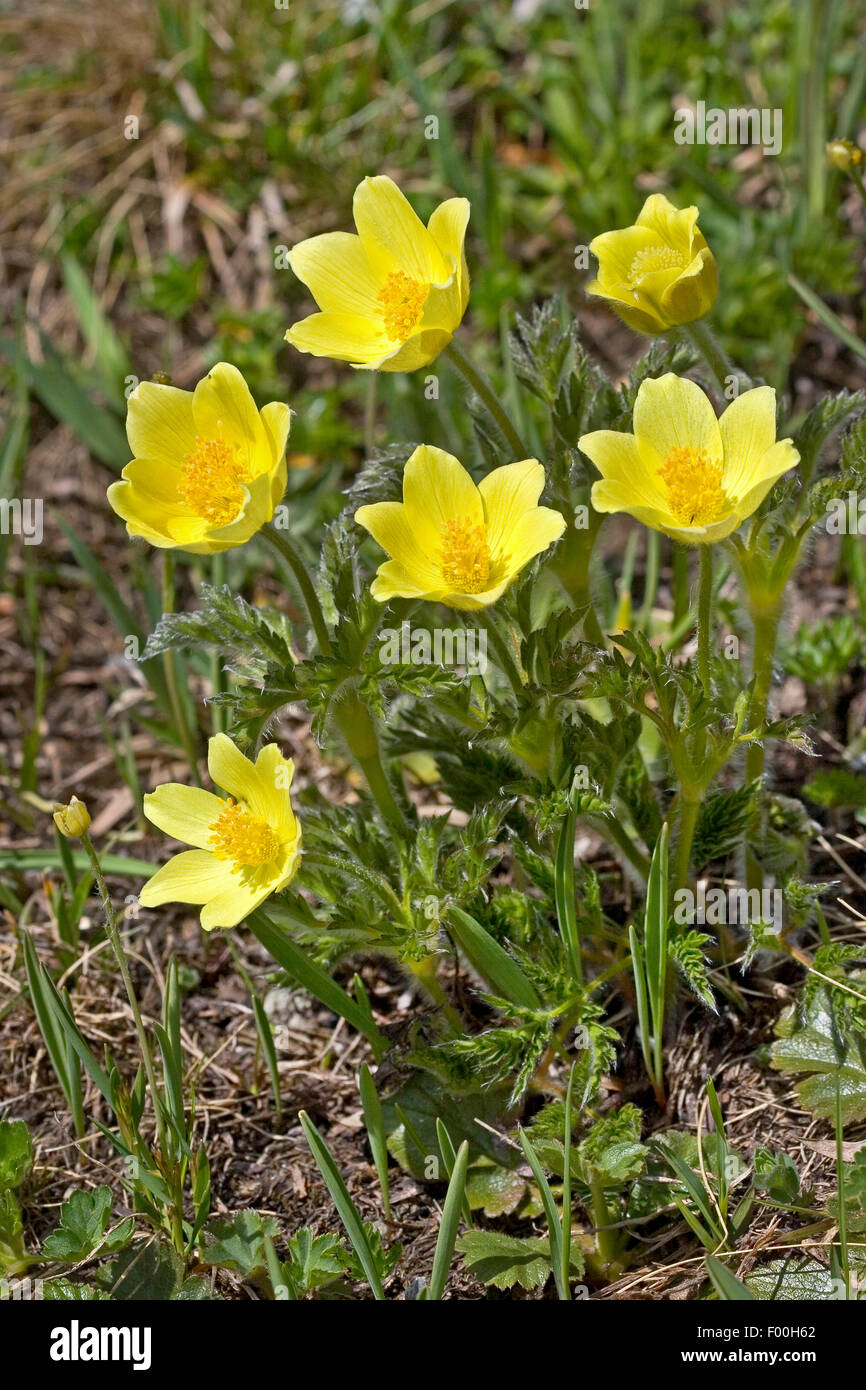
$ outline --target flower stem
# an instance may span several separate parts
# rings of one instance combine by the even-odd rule
[[[369,461],[375,447],[376,421],[376,407],[378,376],[378,371],[370,370],[367,374],[367,379],[365,388],[364,405],[363,429],[365,456]]]
[[[224,707],[212,702],[216,697],[224,693],[226,686],[225,675],[223,670],[221,653],[217,650],[212,653],[210,658],[211,676],[211,727],[214,734],[225,732],[226,720],[226,712]],[[226,584],[226,557],[223,551],[212,556],[211,565],[211,582],[216,589]]]
[[[432,954],[419,961],[408,962],[411,973],[431,998],[442,1010],[443,1015],[453,1027],[462,1032],[463,1028],[462,1021],[448,999],[438,980],[436,956]]]
[[[357,759],[366,780],[369,789],[385,819],[400,833],[405,833],[406,827],[405,818],[396,800],[385,772],[380,753],[378,749],[369,756]]]
[[[706,695],[711,695],[710,660],[710,644],[712,620],[713,566],[712,546],[708,543],[698,547],[700,562],[697,634],[698,640],[697,656],[699,676]]]
[[[674,540],[673,545],[672,567],[673,629],[678,629],[689,611],[689,592],[688,577],[689,565],[687,548]]]
[[[694,789],[684,788],[681,801],[679,829],[676,852],[674,872],[674,882],[676,890],[684,888],[688,881],[692,847],[702,795],[702,789],[698,789],[696,795]]]
[[[749,709],[749,721],[753,729],[762,726],[766,718],[772,678],[773,663],[780,615],[779,603],[767,609],[752,612],[753,630],[753,644],[752,667],[755,681]],[[745,778],[747,784],[763,775],[765,760],[764,748],[762,742],[752,742],[747,748],[745,764]],[[763,875],[759,864],[746,842],[746,867],[748,888],[761,888],[763,884]]]
[[[469,385],[483,402],[497,424],[513,453],[515,461],[523,460],[529,456],[528,451],[521,438],[503,407],[492,385],[483,373],[475,367],[453,338],[444,351]]]
[[[330,637],[321,606],[312,581],[305,565],[293,544],[269,522],[263,525],[260,532],[290,568],[302,596],[322,654],[327,657],[332,651]]]
[[[702,357],[715,377],[723,394],[727,392],[733,381],[739,382],[742,374],[737,371],[704,321],[696,320],[682,328],[685,337]]]
[[[181,697],[177,678],[178,670],[176,653],[172,650],[166,650],[163,655],[163,664],[168,694],[176,729],[187,758],[194,782],[201,784],[198,768],[198,751],[196,735],[190,727]],[[161,601],[163,614],[172,614],[175,610],[175,558],[171,550],[162,551],[162,584]]]

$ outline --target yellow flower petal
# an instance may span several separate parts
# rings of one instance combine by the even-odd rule
[[[213,854],[201,849],[193,849],[178,854],[161,867],[143,887],[139,895],[139,902],[146,907],[155,907],[171,902],[200,905],[229,887],[232,877],[231,866],[216,859]]]
[[[326,356],[358,366],[379,366],[386,357],[394,355],[396,345],[387,338],[383,323],[354,314],[329,312],[314,314],[295,324],[286,333],[285,338],[299,350],[318,356]]]
[[[276,883],[269,879],[254,886],[235,877],[222,891],[208,899],[202,909],[200,917],[202,928],[207,931],[230,928],[238,925],[266,900],[276,888]]]
[[[290,790],[294,774],[294,760],[285,758],[277,744],[269,743],[261,748],[255,761],[255,770],[262,796],[267,803],[267,820],[283,842],[297,838],[298,824],[291,805]]]
[[[397,269],[419,283],[444,287],[451,279],[453,272],[429,231],[422,223],[401,191],[389,177],[379,176],[365,178],[354,193],[353,215],[368,261],[380,282]]]
[[[207,535],[208,530],[207,523],[201,518],[185,514],[167,518],[166,528],[174,546],[196,553],[212,553],[225,547],[212,547]]]
[[[402,371],[409,372],[414,371],[432,362],[439,356],[450,340],[452,333],[438,328],[414,333],[402,345],[378,362],[367,364],[369,368],[390,372]]]
[[[260,413],[262,424],[267,434],[274,462],[278,465],[283,461],[286,449],[291,423],[291,410],[287,404],[280,402],[272,402],[263,406]]]
[[[193,413],[197,434],[204,439],[223,438],[249,460],[252,478],[268,470],[273,463],[268,438],[249,388],[238,369],[227,363],[219,363],[198,383],[193,394]]]
[[[628,292],[634,301],[635,295],[628,283],[632,268],[639,254],[652,248],[656,239],[649,229],[636,225],[625,229],[599,234],[589,244],[589,249],[599,262],[599,279],[608,291],[615,289]]]
[[[295,274],[309,289],[321,310],[338,314],[350,313],[377,320],[382,314],[378,299],[380,280],[373,272],[364,250],[360,237],[350,233],[334,232],[319,235],[300,242],[289,254],[289,262]]]
[[[395,597],[424,598],[433,601],[443,599],[448,591],[440,579],[435,583],[431,580],[429,584],[420,583],[417,576],[408,572],[399,562],[390,560],[380,565],[371,585],[371,596],[379,602],[386,602]]]
[[[437,447],[422,445],[414,451],[405,466],[403,482],[403,497],[410,529],[430,558],[437,557],[442,543],[442,531],[446,524],[458,518],[465,518],[472,524],[484,524],[484,512],[480,493],[469,473],[455,457]]]
[[[450,607],[460,611],[477,611],[489,606],[498,601],[510,585],[513,575],[501,579],[497,584],[485,590],[475,594],[463,594],[450,591],[444,596],[443,601]]]
[[[508,536],[523,515],[536,507],[544,486],[545,476],[543,466],[535,459],[528,459],[495,468],[480,481],[478,490],[482,500],[491,556],[497,555],[507,541]]]
[[[411,579],[413,584],[421,589],[442,587],[441,573],[433,555],[424,550],[411,525],[407,507],[397,501],[364,505],[356,511],[353,519],[367,530],[392,559],[396,561]]]
[[[667,500],[661,489],[655,472],[648,469],[641,455],[634,435],[624,432],[603,430],[590,433],[579,438],[578,446],[601,472],[602,478],[618,485],[620,490],[617,495],[645,508],[667,512]],[[620,506],[613,507],[605,506],[595,510],[622,510]],[[598,495],[606,497],[614,495],[606,490],[601,490]]]
[[[179,469],[186,454],[194,448],[196,434],[192,406],[192,393],[170,386],[143,380],[134,390],[127,403],[126,432],[134,456],[154,459],[164,467]]]
[[[660,500],[656,506],[649,505],[637,500],[635,491],[630,484],[622,481],[603,478],[593,484],[591,491],[591,504],[596,511],[604,513],[627,513],[648,527],[669,533],[676,528],[676,521]]]
[[[465,238],[470,215],[470,204],[466,198],[453,198],[442,203],[432,212],[427,228],[446,261],[453,265],[455,273],[450,285],[444,289],[432,289],[425,307],[424,326],[441,327],[452,333],[461,321],[468,302],[470,289],[469,276],[465,252]]]
[[[723,455],[722,441],[717,418],[707,395],[696,383],[668,372],[661,378],[646,380],[639,387],[633,414],[634,432],[641,457],[648,468],[658,469],[671,451],[687,447],[706,454],[712,459],[721,459]]]
[[[154,792],[145,795],[143,805],[145,814],[151,823],[168,835],[178,840],[201,849],[210,849],[213,823],[220,813],[224,803],[216,795],[203,789],[177,783],[161,784]]]
[[[657,193],[649,196],[637,218],[637,226],[647,229],[652,235],[655,242],[660,241],[674,248],[683,247],[692,250],[699,213],[697,206],[690,206],[683,209],[677,209],[664,194]],[[698,232],[702,244],[706,244]]]
[[[515,523],[509,535],[503,542],[502,566],[509,577],[513,579],[526,564],[560,538],[565,529],[565,520],[557,510],[544,507],[535,507],[522,515]]]
[[[270,797],[262,787],[253,763],[242,754],[227,735],[220,733],[210,738],[208,745],[208,771],[213,782],[238,801],[246,802],[255,816],[267,821]]]
[[[715,260],[708,249],[704,248],[682,272],[666,287],[661,296],[661,306],[662,316],[667,323],[680,324],[692,322],[702,317],[712,308],[718,293],[718,272]]]
[[[127,524],[129,536],[139,537],[158,547],[169,548],[176,544],[167,528],[170,519],[189,516],[189,509],[177,499],[175,488],[165,493],[162,489],[163,479],[159,471],[160,466],[153,461],[137,459],[125,467],[119,480],[109,486],[106,496],[112,508]],[[149,473],[151,486],[147,486],[141,479]],[[154,487],[161,487],[159,492],[154,491]]]
[[[762,456],[751,477],[749,490],[737,500],[737,510],[742,520],[752,514],[757,508],[778,479],[799,463],[800,457],[791,439],[784,439],[776,443]]]
[[[752,483],[752,474],[763,457],[776,441],[776,394],[773,388],[765,386],[747,391],[738,396],[724,411],[719,421],[719,425],[724,451],[723,487],[732,498],[740,498]]]

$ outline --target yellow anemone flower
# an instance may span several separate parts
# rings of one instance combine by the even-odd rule
[[[715,260],[697,225],[698,209],[693,206],[678,211],[662,193],[648,196],[634,226],[601,234],[588,247],[598,259],[598,278],[586,286],[587,292],[607,299],[631,329],[642,333],[656,334],[703,317],[713,306],[718,294],[718,274]]]
[[[366,177],[354,192],[353,213],[358,235],[332,231],[300,242],[288,256],[293,271],[310,290],[321,311],[293,325],[284,337],[301,351],[350,363],[357,368],[410,372],[433,361],[445,348],[461,321],[470,295],[464,243],[471,205],[465,198],[453,198],[437,206],[425,227],[399,188],[386,176]]]
[[[800,460],[791,439],[776,440],[775,390],[762,386],[743,393],[729,405],[718,420],[706,393],[694,382],[669,373],[657,379],[644,380],[638,391],[633,414],[634,434],[603,430],[581,436],[579,446],[601,472],[603,478],[593,484],[591,500],[597,512],[627,512],[643,523],[687,544],[716,543],[731,534],[756,510],[774,483]]]
[[[495,468],[477,485],[456,457],[431,446],[419,446],[406,463],[403,480],[403,502],[384,502],[361,507],[354,516],[392,558],[380,566],[370,592],[380,602],[399,596],[441,601],[456,609],[475,610],[496,602],[522,568],[562,535],[566,522],[558,511],[537,505],[545,480],[544,468],[533,458]]]
[[[276,744],[266,744],[252,764],[225,734],[217,734],[208,741],[208,769],[213,782],[230,794],[225,799],[203,789],[175,783],[163,784],[144,798],[144,810],[149,820],[166,834],[196,847],[178,854],[161,867],[142,889],[138,901],[147,908],[172,902],[202,905],[201,925],[206,930],[236,926],[270,895],[285,887],[297,873],[301,857],[301,828],[292,810],[290,790],[295,764],[284,758]]]
[[[231,364],[219,363],[190,391],[148,381],[140,383],[128,400],[127,436],[135,458],[123,469],[121,480],[108,487],[108,499],[114,511],[126,521],[129,536],[140,536],[158,548],[177,548],[200,554],[216,553],[246,542],[273,514],[286,488],[285,448],[290,426],[290,408],[275,401],[258,410],[241,373]]]

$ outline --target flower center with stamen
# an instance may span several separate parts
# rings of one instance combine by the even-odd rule
[[[261,866],[273,862],[279,851],[279,842],[273,830],[267,822],[251,814],[245,805],[234,802],[233,798],[228,798],[216,820],[210,826],[212,852],[217,859],[230,861],[235,871]]]
[[[441,534],[440,566],[444,580],[455,591],[471,594],[479,593],[488,586],[490,555],[485,525],[475,523],[470,517],[462,516],[451,519],[444,524]]]
[[[628,283],[633,288],[639,288],[645,277],[660,270],[685,269],[686,258],[683,253],[667,246],[658,245],[644,248],[635,255],[628,273]]]
[[[241,456],[237,448],[220,438],[204,439],[197,437],[193,451],[185,455],[181,479],[178,485],[178,497],[189,506],[196,515],[218,528],[234,520],[243,505],[242,484],[250,481],[251,473],[248,460]]]
[[[404,341],[416,326],[421,318],[429,292],[429,285],[414,280],[400,270],[390,274],[377,296],[382,308],[382,315],[387,335],[392,340]]]
[[[723,467],[721,459],[711,459],[706,452],[689,446],[673,449],[667,454],[658,475],[666,486],[669,506],[677,520],[687,526],[704,526],[716,521],[730,509],[732,504],[721,485]]]

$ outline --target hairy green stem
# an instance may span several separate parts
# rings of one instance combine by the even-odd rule
[[[322,655],[327,657],[331,655],[332,649],[330,637],[321,606],[312,581],[305,564],[294,546],[283,533],[279,531],[270,523],[265,523],[259,532],[271,545],[290,568],[301,594]]]
[[[749,722],[752,729],[761,727],[766,719],[769,697],[772,681],[773,663],[780,616],[780,607],[778,603],[772,607],[752,612],[753,630],[753,644],[752,667],[755,680],[749,710]],[[765,754],[762,742],[753,742],[748,745],[745,763],[745,779],[747,784],[762,776],[765,763]],[[761,867],[746,842],[746,871],[748,889],[763,887],[763,877]]]
[[[736,370],[706,324],[703,320],[696,320],[683,327],[682,331],[686,338],[702,357],[715,377],[723,394],[727,392],[733,380],[739,382],[741,374]]]
[[[378,376],[378,371],[370,370],[367,374],[364,399],[363,434],[364,440],[365,456],[369,461],[375,447],[376,419],[376,407]]]
[[[223,670],[221,653],[216,649],[210,656],[212,698],[224,693],[226,687],[225,674]],[[216,589],[226,584],[226,556],[223,551],[212,556],[211,563],[211,582]],[[211,703],[211,726],[214,734],[225,731],[226,720],[224,707],[218,704]]]
[[[713,570],[713,545],[705,544],[699,547],[700,565],[697,632],[698,642],[697,654],[699,676],[706,695],[711,695],[710,656],[712,616]]]
[[[429,955],[422,960],[408,963],[411,973],[434,1002],[440,1007],[445,1018],[459,1032],[463,1032],[463,1022],[449,1001],[439,982],[437,975],[437,961],[435,955]]]
[[[492,385],[483,373],[475,367],[456,340],[452,339],[444,351],[447,356],[482,401],[495,421],[513,453],[515,462],[529,457],[529,452],[511,421]]]
[[[679,825],[674,872],[674,882],[676,890],[684,888],[688,881],[692,847],[697,820],[703,792],[702,788],[684,788],[681,799]]]
[[[177,680],[177,654],[172,650],[166,650],[163,655],[163,665],[169,698],[176,729],[188,761],[191,773],[196,784],[200,785],[198,766],[198,751],[196,735],[190,728]],[[165,549],[162,553],[162,578],[161,601],[163,614],[173,614],[175,606],[175,587],[174,583],[175,559],[172,551]]]

